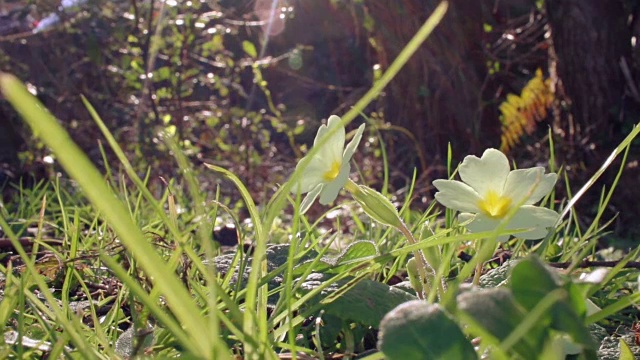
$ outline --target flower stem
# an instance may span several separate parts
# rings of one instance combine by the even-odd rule
[[[484,262],[479,262],[476,266],[472,283],[474,285],[478,285],[482,273],[483,263]]]
[[[359,188],[358,186],[353,180],[349,179],[348,179],[344,186],[344,190],[345,189],[351,194],[353,194],[361,190]]]
[[[435,272],[431,266],[427,263],[421,250],[414,251],[414,256],[417,262],[417,267],[419,274],[422,279],[423,291],[418,293],[419,298],[425,300],[427,295],[426,292],[431,286],[431,282],[427,273],[428,268],[432,274],[435,275]],[[403,222],[402,226],[397,228],[407,239],[411,245],[418,243],[417,241],[409,230]]]
[[[476,254],[473,256],[477,258],[477,263],[475,266],[475,271],[472,283],[474,285],[478,285],[481,276],[484,263],[491,259],[491,258],[497,249],[498,243],[489,239],[485,239],[483,240],[478,240],[476,244]]]
[[[417,244],[417,241],[397,212],[397,211],[385,197],[384,201],[366,201],[372,197],[383,196],[376,191],[366,188],[368,192],[368,196],[363,196],[363,187],[358,185],[349,178],[344,187],[364,209],[367,214],[375,220],[377,216],[383,224],[394,227],[404,235],[410,244]],[[421,279],[422,291],[417,291],[418,295],[420,299],[426,299],[426,290],[431,288],[431,278],[436,274],[432,266],[429,265],[421,250],[417,250],[413,252],[417,263],[418,274]],[[444,285],[440,282],[438,290],[439,299],[444,293]],[[381,208],[387,209],[382,212]],[[383,204],[388,203],[388,207]],[[428,269],[430,274],[426,273]]]
[[[476,286],[479,284],[480,277],[481,275],[484,262],[484,259],[480,258],[475,267],[475,269],[472,284]],[[476,255],[474,256],[480,257],[481,255],[482,244],[482,240],[478,240],[475,245],[476,245]]]

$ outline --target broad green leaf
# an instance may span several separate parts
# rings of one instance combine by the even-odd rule
[[[499,286],[508,279],[511,271],[516,264],[516,261],[511,260],[506,262],[498,267],[489,271],[485,274],[481,276],[479,282],[479,286],[483,288],[494,288]]]
[[[440,359],[444,360],[453,359],[461,360],[478,358],[471,344],[460,328],[439,304],[429,304],[421,300],[415,300],[403,304],[395,308],[384,317],[380,325],[378,347],[385,355],[386,359],[395,360],[413,360]]]
[[[245,266],[241,267],[239,263],[234,263],[235,254],[226,254],[218,256],[211,260],[204,260],[205,264],[214,264],[216,268],[217,272],[225,276],[229,273],[233,273],[230,283],[231,287],[240,289],[245,288],[251,272],[252,257],[248,256],[244,261]],[[268,288],[271,290],[281,285],[284,281],[282,272],[288,260],[290,244],[279,244],[277,245],[268,245],[265,252],[267,263],[267,272],[261,280],[268,279]],[[311,249],[310,251],[300,254],[298,258],[291,260],[297,262],[309,262],[319,254]],[[277,303],[280,293],[275,293],[268,298],[269,304],[274,305]],[[243,273],[238,274],[242,267]]]
[[[457,296],[458,310],[463,311],[473,318],[477,323],[499,340],[505,340],[523,320],[526,314],[525,310],[516,302],[511,291],[506,288],[494,288],[475,291],[469,291]],[[526,337],[521,339],[513,346],[513,350],[519,354],[523,359],[536,359],[543,345],[545,337],[545,327],[549,325],[550,319],[540,319],[539,324],[531,331],[529,331]]]
[[[318,262],[312,257],[296,266],[293,273],[297,276],[302,274],[312,266],[314,272],[337,274],[352,268],[355,264],[373,259],[380,254],[377,247],[374,242],[362,240],[351,243],[343,252],[336,256],[324,256]]]
[[[519,262],[513,269],[511,276],[510,286],[517,301],[521,305],[525,307],[525,309],[530,310],[534,308],[536,304],[550,292],[560,287],[560,280],[554,274],[549,271],[538,257],[532,256]]]
[[[569,334],[575,342],[584,346],[589,351],[595,349],[595,344],[585,325],[584,316],[578,315],[586,312],[585,298],[581,298],[581,291],[570,283],[563,284],[558,275],[550,269],[536,256],[530,256],[517,264],[513,269],[510,286],[516,301],[530,311],[551,292],[557,289],[563,289],[566,294],[566,298],[558,302],[551,308],[551,327]]]
[[[372,259],[379,254],[377,247],[374,242],[368,241],[357,241],[350,244],[345,250],[335,257],[325,257],[321,259],[321,264],[317,270],[318,271],[322,271],[326,270],[332,273],[338,273],[343,271],[349,266],[359,262]]]
[[[576,357],[580,354],[581,350],[576,344],[572,342],[568,335],[564,334],[559,334],[555,333],[552,341],[546,342],[544,347],[541,351],[539,355],[539,359],[550,360],[566,360],[567,358],[572,359]]]
[[[310,306],[325,302],[321,307],[327,313],[338,317],[344,320],[354,321],[369,326],[378,327],[383,317],[396,306],[408,301],[415,300],[415,296],[403,290],[372,280],[364,279],[354,284],[349,283],[352,278],[334,283],[320,292],[319,296],[315,297],[308,302]],[[311,273],[301,286],[302,292],[308,292],[320,286],[332,276],[328,274]],[[346,284],[354,285],[342,294],[339,293]],[[334,295],[340,295],[332,300],[327,298]]]
[[[347,248],[334,259],[338,263],[347,263],[352,262],[355,260],[369,259],[379,255],[377,247],[375,243],[371,241],[356,241],[351,243]]]
[[[147,329],[140,329],[139,334],[136,331],[135,326],[132,326],[120,335],[115,344],[115,352],[124,358],[130,358],[136,355],[136,351],[142,353],[144,349],[152,345],[154,341],[153,329],[150,325]]]
[[[568,296],[566,300],[556,304],[553,308],[553,328],[569,333],[575,342],[591,349],[595,349],[596,345],[586,325],[585,319],[586,313],[586,301],[577,285],[568,281],[563,287],[567,292]]]
[[[322,324],[320,327],[320,337],[323,346],[331,347],[339,336],[343,329],[345,325],[343,320],[336,316],[324,313],[321,318],[322,320]]]

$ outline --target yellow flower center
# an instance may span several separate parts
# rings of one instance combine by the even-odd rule
[[[512,201],[509,197],[502,196],[493,190],[489,190],[484,197],[484,198],[479,201],[478,206],[482,212],[489,216],[493,218],[501,218],[505,216],[508,211]]]
[[[323,178],[326,182],[330,182],[334,180],[339,174],[341,166],[341,161],[334,161],[331,165],[329,169],[323,174]]]

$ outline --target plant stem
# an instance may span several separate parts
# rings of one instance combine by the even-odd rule
[[[476,253],[473,257],[477,259],[477,264],[475,265],[475,269],[474,276],[472,282],[473,285],[478,285],[480,278],[482,274],[482,270],[485,262],[489,261],[497,249],[498,244],[494,241],[489,239],[479,239],[476,243]]]
[[[431,282],[426,270],[429,269],[430,274],[435,275],[435,270],[429,265],[424,256],[421,250],[414,251],[414,256],[417,262],[418,266],[418,270],[419,274],[422,279],[423,288],[423,292],[418,294],[421,299],[426,299],[427,296],[426,289],[430,289],[433,284]],[[418,243],[416,239],[403,222],[401,227],[397,228],[407,239],[411,245]],[[444,293],[444,288],[441,282],[439,285],[439,299]]]
[[[345,190],[351,193],[355,200],[362,206],[364,210],[372,219],[376,220],[382,224],[395,228],[403,234],[411,245],[417,244],[418,242],[399,215],[394,206],[389,202],[388,207],[384,205],[388,200],[376,191],[372,189],[368,196],[375,198],[378,196],[383,197],[375,201],[367,202],[362,195],[362,188],[350,179],[348,179],[344,186]],[[431,289],[431,283],[427,268],[433,277],[435,277],[436,272],[428,263],[421,250],[417,250],[413,252],[417,263],[418,274],[421,279],[422,291],[416,291],[419,298],[425,300],[427,297],[426,289]],[[444,287],[442,282],[439,287],[439,298],[444,292]],[[375,215],[370,214],[371,211],[378,214],[379,218],[377,220]],[[377,207],[386,209],[381,210]]]
[[[482,272],[482,270],[484,263],[483,261],[480,261],[476,266],[472,283],[474,285],[478,285]]]

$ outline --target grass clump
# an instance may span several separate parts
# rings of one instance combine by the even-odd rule
[[[439,8],[396,61],[357,105],[340,119],[336,117],[319,130],[314,145],[288,180],[263,204],[256,203],[238,176],[216,165],[207,165],[219,182],[226,181],[239,191],[250,218],[243,223],[214,195],[202,194],[194,171],[169,134],[164,139],[175,157],[180,176],[166,181],[164,191],[156,197],[148,188],[148,177],[140,178],[89,102],[85,104],[121,163],[100,174],[47,111],[11,75],[0,75],[1,91],[54,153],[72,180],[70,184],[42,183],[30,189],[19,189],[19,197],[0,208],[3,247],[12,251],[0,264],[4,284],[0,312],[4,343],[0,349],[5,358],[51,357],[102,358],[162,357],[275,359],[279,358],[442,359],[474,359],[488,353],[494,358],[564,358],[568,355],[594,360],[607,338],[606,327],[633,325],[624,310],[639,300],[633,269],[640,247],[621,257],[596,248],[606,226],[599,215],[587,229],[579,224],[572,207],[621,153],[624,164],[630,145],[640,128],[635,128],[588,183],[568,200],[555,199],[556,174],[541,192],[541,169],[519,169],[512,172],[533,175],[527,187],[512,193],[483,188],[494,175],[485,169],[496,165],[470,156],[458,167],[448,160],[450,179],[435,183],[441,193],[440,203],[448,207],[440,217],[435,202],[425,211],[411,211],[413,184],[399,210],[383,193],[352,181],[340,160],[350,159],[358,140],[344,148],[346,126],[383,89],[443,16],[447,3]],[[318,196],[325,205],[336,199],[323,191],[338,192],[343,187],[355,201],[341,203],[335,209],[349,209],[352,214],[329,218],[328,212],[314,222],[303,213]],[[236,246],[228,252],[213,241],[216,226],[225,224],[224,218],[234,222]],[[519,219],[523,208],[548,215],[536,223]],[[622,170],[602,195],[599,209],[605,209]],[[549,170],[562,176],[551,158]],[[458,171],[466,185],[452,179]],[[490,151],[499,163],[503,160],[495,149]],[[473,164],[481,164],[480,170],[469,170]]]

